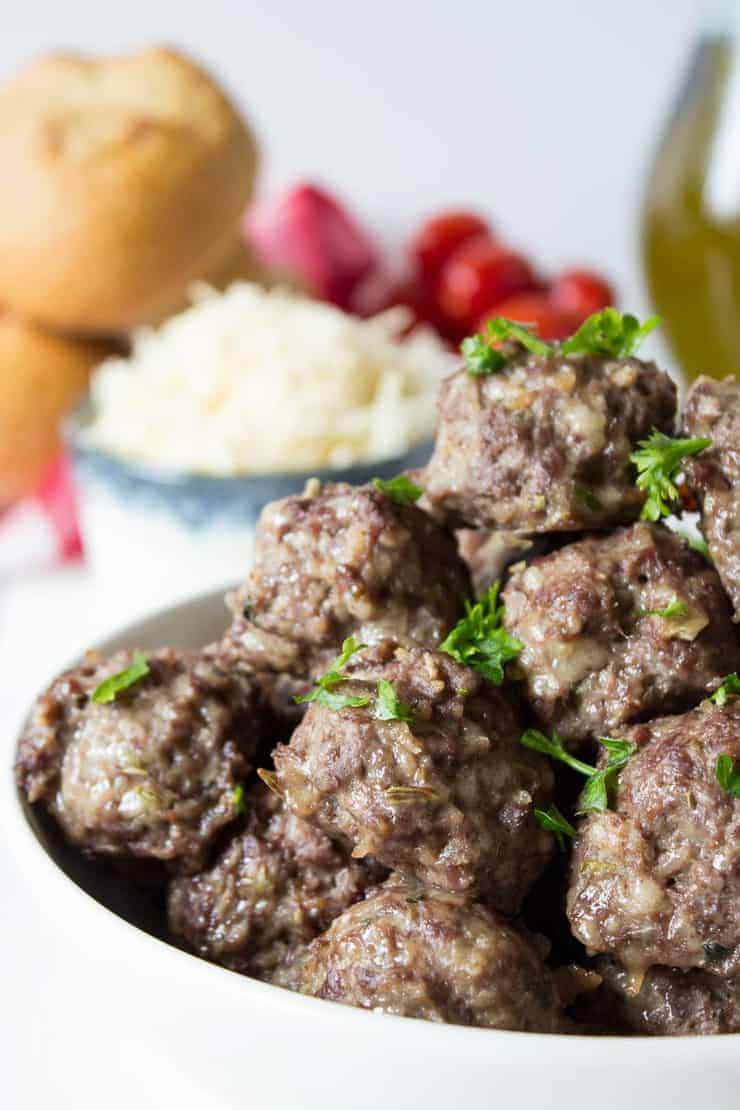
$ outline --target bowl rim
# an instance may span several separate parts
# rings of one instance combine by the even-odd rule
[[[589,1061],[613,1068],[618,1054],[627,1067],[649,1055],[652,1065],[673,1066],[677,1055],[691,1044],[697,1066],[706,1067],[736,1059],[736,1034],[667,1037],[539,1033],[445,1024],[390,1014],[303,995],[237,973],[181,949],[127,921],[70,878],[45,850],[28,820],[24,802],[15,784],[14,759],[17,741],[28,717],[27,705],[11,719],[8,734],[12,741],[10,766],[5,766],[0,785],[0,825],[20,864],[18,871],[24,886],[49,886],[75,919],[83,914],[90,927],[109,933],[112,942],[109,950],[122,959],[121,945],[138,945],[160,960],[170,960],[170,969],[189,973],[233,993],[233,1000],[259,1012],[260,1001],[308,1021],[356,1023],[359,1046],[370,1029],[378,1027],[378,1016],[383,1018],[381,1026],[397,1037],[425,1036],[432,1051],[437,1039],[471,1046],[475,1038],[481,1051],[488,1051],[501,1042],[516,1051],[530,1045],[533,1053],[548,1045],[556,1045],[564,1064],[578,1065],[584,1045],[588,1045]],[[109,652],[123,637],[135,641],[166,617],[184,616],[193,608],[224,604],[222,590],[208,590],[116,627],[93,646],[96,651]]]

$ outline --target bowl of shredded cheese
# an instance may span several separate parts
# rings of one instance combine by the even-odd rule
[[[136,580],[139,608],[240,577],[250,557],[253,527],[266,502],[299,491],[309,478],[360,483],[424,463],[434,431],[438,385],[458,360],[430,330],[404,334],[410,320],[401,308],[364,321],[292,292],[239,283],[220,294],[208,289],[196,289],[192,306],[159,327],[136,333],[130,356],[106,359],[92,376],[90,397],[69,428],[86,548],[95,574],[118,582]]]

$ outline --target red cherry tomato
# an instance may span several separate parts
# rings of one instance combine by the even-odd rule
[[[488,319],[495,316],[501,316],[519,323],[530,325],[542,339],[554,340],[564,338],[572,332],[571,318],[554,307],[545,292],[532,292],[516,295],[498,302],[482,315],[479,322],[479,330],[485,334],[485,325]]]
[[[573,269],[562,273],[554,281],[551,288],[551,299],[554,306],[561,312],[570,316],[572,321],[579,323],[592,314],[615,303],[615,294],[609,283],[593,271]]]
[[[436,297],[441,312],[451,324],[473,328],[484,310],[515,294],[535,287],[537,282],[533,269],[523,256],[487,238],[477,238],[459,248],[440,273]]]
[[[490,227],[485,220],[471,212],[452,210],[437,215],[427,220],[417,231],[409,243],[409,252],[425,282],[433,284],[441,269],[454,252],[465,242],[477,236],[490,235]]]

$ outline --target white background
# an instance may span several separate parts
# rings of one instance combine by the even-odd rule
[[[113,50],[159,40],[186,47],[212,67],[237,96],[259,133],[264,154],[262,189],[307,175],[327,182],[389,239],[409,231],[422,214],[450,203],[472,205],[486,211],[507,236],[549,267],[576,261],[600,266],[615,277],[624,306],[646,308],[639,268],[639,204],[649,159],[688,62],[702,8],[695,0],[552,0],[412,2],[250,2],[217,0],[184,3],[4,0],[0,8],[0,77],[43,48],[60,47]],[[7,843],[0,850],[2,1009],[0,1073],[8,1107],[153,1105],[172,1088],[166,1066],[152,1058],[114,1086],[85,1054],[86,1037],[102,1018],[85,1003],[85,937],[71,950],[57,939],[53,908],[37,890],[32,902]],[[51,668],[77,651],[83,640],[109,623],[105,598],[92,601],[78,575],[31,579],[0,590],[0,702],[5,767],[11,760],[10,712]],[[54,1063],[66,1055],[81,1064],[75,1100]],[[208,1107],[202,1092],[194,1106]]]

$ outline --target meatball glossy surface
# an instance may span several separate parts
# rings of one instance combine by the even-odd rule
[[[503,593],[506,629],[524,644],[517,663],[524,675],[531,708],[544,730],[556,729],[571,746],[617,731],[630,722],[690,708],[718,685],[724,675],[740,666],[740,645],[729,605],[716,571],[681,539],[662,526],[640,523],[606,536],[589,537],[513,570]]]
[[[701,970],[681,971],[672,968],[654,967],[636,978],[610,959],[598,960],[597,969],[603,981],[592,1002],[591,1009],[596,1020],[606,1031],[631,1034],[661,1036],[712,1035],[740,1032],[740,979],[721,977]]]
[[[101,681],[129,668],[135,653],[124,650],[105,660],[91,654],[77,667],[60,676],[37,701],[19,745],[16,768],[18,784],[31,802],[43,802],[70,841],[95,854],[164,860],[187,872],[200,868],[210,845],[221,829],[236,817],[233,790],[248,774],[259,734],[262,706],[256,686],[244,673],[224,668],[214,654],[161,649],[148,655],[149,672],[106,704],[91,700]]]
[[[634,726],[620,734],[638,747],[619,775],[613,810],[590,814],[581,824],[574,848],[567,911],[573,932],[590,952],[612,955],[630,971],[643,971],[655,963],[681,969],[702,968],[716,975],[737,975],[740,970],[740,799],[721,786],[716,777],[717,758],[724,753],[740,765],[740,698],[731,696],[723,707],[707,701],[689,713]]]
[[[246,584],[229,599],[235,617],[229,637],[256,670],[269,669],[299,675],[319,674],[340,649],[343,639],[354,633],[365,639],[388,635],[434,647],[440,643],[461,614],[463,601],[472,592],[467,570],[457,551],[454,538],[415,505],[398,505],[372,486],[323,485],[314,479],[302,494],[267,505],[257,526],[254,565]]]
[[[655,427],[671,435],[675,421],[676,389],[670,378],[653,364],[632,358],[624,361],[593,357],[537,357],[517,345],[506,344],[503,349],[510,357],[501,372],[475,378],[463,369],[447,378],[441,387],[437,438],[434,453],[420,480],[432,509],[442,511],[452,525],[488,528],[522,532],[561,532],[602,529],[637,518],[644,498],[635,487],[630,452]]]
[[[381,868],[354,861],[323,833],[287,811],[277,797],[260,783],[247,792],[244,799],[246,810],[245,827],[232,838],[209,869],[198,874],[173,880],[168,895],[168,918],[171,931],[198,954],[237,971],[265,979],[278,975],[297,952],[327,928],[336,916],[362,897],[369,884],[382,881],[386,874]]]
[[[312,943],[302,967],[299,986],[303,993],[368,1009],[439,1022],[538,1032],[560,1032],[560,1009],[552,979],[534,943],[484,908],[459,895],[392,880],[337,918],[327,932]]]
[[[350,679],[336,689],[344,696],[367,699],[368,705],[335,710],[314,702],[287,746],[278,747],[274,755],[278,786],[293,812],[352,846],[354,857],[372,856],[386,866],[453,891],[478,890],[482,898],[503,912],[513,913],[551,855],[551,838],[536,823],[533,807],[548,804],[553,778],[546,760],[518,744],[522,728],[506,697],[445,654],[401,647],[387,641],[356,654],[345,670]],[[378,719],[377,681],[386,680],[413,716],[411,721]]]
[[[686,462],[686,473],[690,484],[698,495],[702,510],[702,527],[715,565],[734,606],[736,616],[740,619],[740,381],[734,378],[717,381],[701,377],[694,385],[688,395],[683,419],[685,435],[711,438],[712,446]]]

